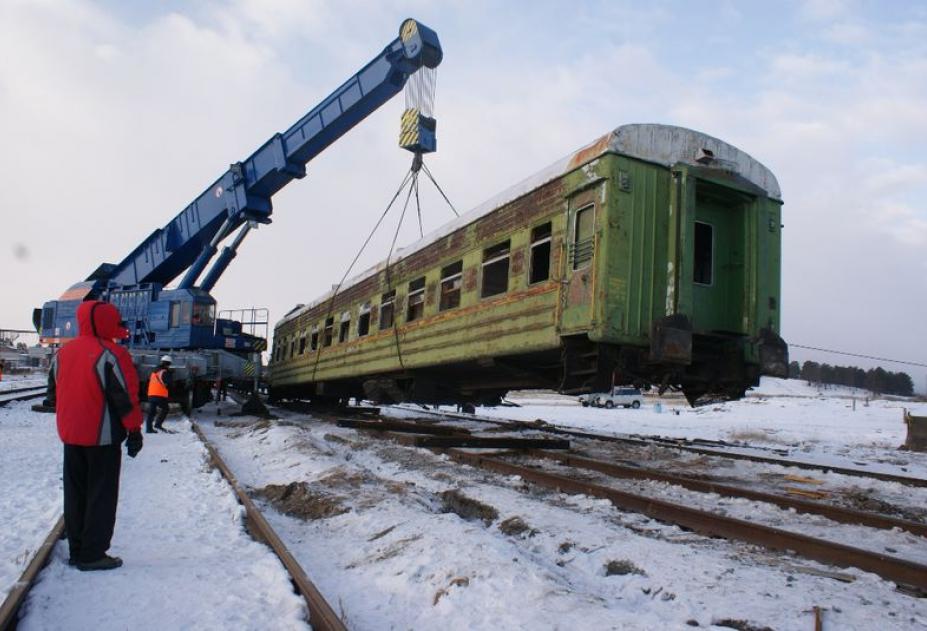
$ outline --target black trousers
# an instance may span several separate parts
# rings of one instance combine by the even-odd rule
[[[89,447],[65,445],[64,451],[63,481],[64,485],[64,514],[71,558],[79,562],[91,562],[102,558],[110,546],[115,524],[121,464],[121,444]]]
[[[150,432],[154,420],[154,427],[159,428],[161,427],[169,411],[169,401],[166,397],[150,396],[148,399],[148,411],[146,419],[146,430]],[[157,412],[157,419],[155,417]]]

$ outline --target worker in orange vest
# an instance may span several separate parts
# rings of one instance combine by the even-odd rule
[[[148,411],[146,419],[146,433],[157,433],[157,429],[163,431],[163,423],[169,409],[169,390],[173,382],[172,359],[170,355],[161,356],[159,367],[150,375],[147,393],[148,397]]]

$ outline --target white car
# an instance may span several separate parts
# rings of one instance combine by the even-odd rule
[[[592,402],[593,405],[610,409],[619,406],[636,409],[640,408],[643,402],[643,396],[641,392],[638,388],[622,386],[617,386],[612,388],[611,392],[600,395]]]

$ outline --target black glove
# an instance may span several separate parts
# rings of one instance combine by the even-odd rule
[[[140,430],[129,432],[126,442],[127,453],[129,457],[133,458],[141,451],[143,444],[143,438]]]

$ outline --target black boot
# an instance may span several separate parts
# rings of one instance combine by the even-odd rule
[[[115,569],[122,566],[123,562],[119,557],[112,557],[104,554],[102,558],[92,562],[77,562],[77,568],[81,571],[98,571]]]

